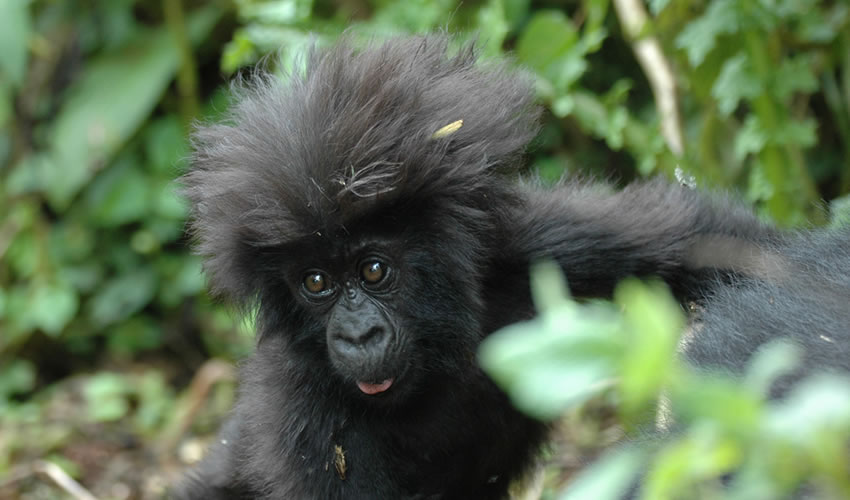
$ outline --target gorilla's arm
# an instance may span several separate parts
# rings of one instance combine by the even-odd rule
[[[201,463],[194,469],[189,472],[170,493],[169,498],[178,499],[238,500],[246,497],[240,492],[234,476],[236,469],[235,447],[240,446],[241,440],[240,418],[231,417],[225,422]]]
[[[680,295],[695,290],[707,279],[716,279],[717,273],[735,272],[769,278],[779,263],[776,256],[767,251],[763,245],[778,238],[778,231],[761,223],[749,210],[722,196],[711,196],[660,180],[632,184],[620,191],[614,191],[598,184],[566,184],[550,190],[528,188],[524,206],[515,213],[512,234],[513,247],[522,260],[554,259],[561,264],[573,293],[579,297],[608,296],[619,281],[629,276],[657,276],[663,279]]]

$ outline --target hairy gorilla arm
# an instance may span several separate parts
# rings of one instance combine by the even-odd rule
[[[703,287],[702,279],[714,277],[718,271],[764,273],[771,257],[763,249],[763,244],[779,239],[778,231],[759,222],[750,211],[734,201],[721,196],[709,197],[702,193],[657,180],[631,184],[621,191],[613,192],[600,184],[572,183],[553,189],[530,189],[524,193],[526,201],[509,225],[517,228],[512,241],[527,270],[528,261],[543,258],[553,258],[561,264],[574,294],[581,297],[610,295],[615,285],[628,276],[660,276],[684,296]]]
[[[241,305],[258,307],[257,353],[243,365],[239,399],[233,414],[207,458],[175,491],[178,498],[295,498],[300,499],[503,498],[511,480],[523,474],[546,435],[546,425],[519,414],[474,361],[478,344],[495,329],[533,315],[527,280],[529,263],[544,257],[560,262],[576,296],[608,295],[619,280],[630,275],[659,275],[685,296],[702,288],[717,270],[762,270],[769,259],[758,248],[775,236],[749,214],[677,186],[651,181],[616,193],[597,185],[569,183],[550,189],[515,183],[503,173],[516,167],[526,144],[535,133],[537,113],[528,81],[501,63],[478,63],[471,47],[448,56],[445,37],[400,39],[358,50],[348,42],[309,55],[306,74],[283,84],[264,74],[239,89],[229,120],[197,129],[192,169],[183,179],[193,208],[192,226],[214,290]]]

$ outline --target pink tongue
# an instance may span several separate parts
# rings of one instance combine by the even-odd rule
[[[393,379],[388,379],[378,384],[371,384],[359,381],[357,383],[358,388],[365,394],[372,395],[380,393],[385,391],[390,388],[393,382]]]

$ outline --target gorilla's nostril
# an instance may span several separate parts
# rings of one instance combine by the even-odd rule
[[[350,331],[342,332],[338,335],[339,339],[347,343],[358,346],[364,346],[378,344],[382,341],[385,336],[385,330],[380,326],[372,326],[372,327],[362,332],[354,332]]]
[[[379,326],[375,326],[370,328],[362,338],[361,343],[366,344],[372,344],[379,343],[382,341],[385,332],[383,328]]]

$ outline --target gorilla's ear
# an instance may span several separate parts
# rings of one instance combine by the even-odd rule
[[[182,193],[190,202],[189,234],[195,239],[195,252],[204,258],[204,269],[208,277],[212,293],[242,306],[249,306],[276,264],[270,257],[273,253],[268,250],[285,242],[284,236],[300,235],[303,231],[294,223],[292,214],[276,202],[265,181],[261,178],[262,170],[253,174],[241,163],[227,164],[226,157],[235,152],[218,150],[213,154],[201,144],[196,144],[191,170],[180,178]],[[208,141],[225,132],[229,127],[217,125],[197,130],[195,137],[202,136]],[[222,141],[219,149],[226,149],[227,140]]]
[[[195,241],[195,252],[204,258],[204,270],[210,282],[210,288],[213,294],[231,300],[237,304],[250,301],[251,296],[250,285],[256,275],[251,265],[252,250],[243,238],[243,229],[240,224],[238,215],[244,208],[237,191],[232,189],[233,182],[238,180],[235,172],[228,170],[217,170],[206,168],[196,160],[193,170],[186,174],[180,179],[183,194],[191,204],[189,225],[188,229]]]

